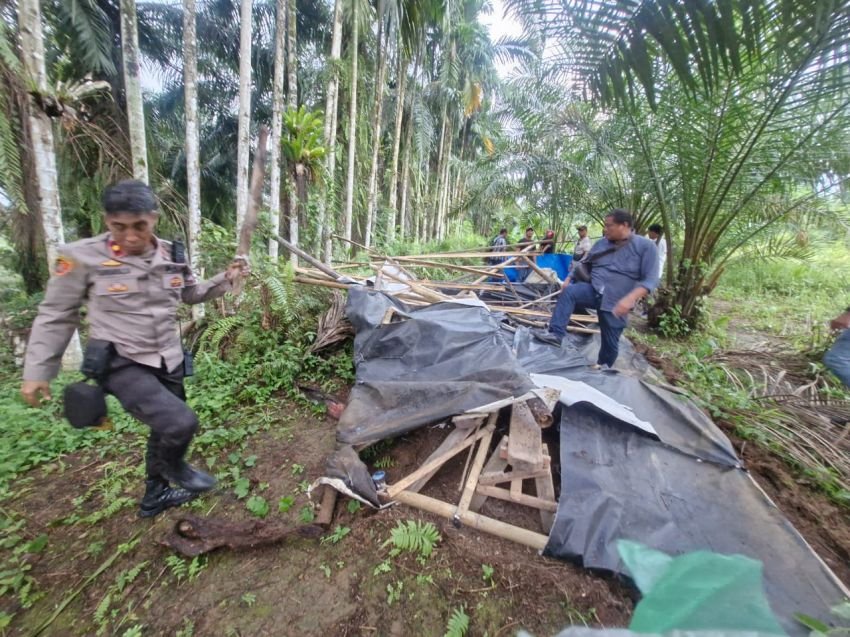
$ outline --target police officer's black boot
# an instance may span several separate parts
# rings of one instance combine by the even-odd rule
[[[162,461],[162,467],[159,473],[167,480],[178,485],[184,489],[194,492],[202,492],[210,490],[216,485],[217,481],[213,476],[188,464],[183,458],[188,446],[188,442],[184,445],[173,447],[160,446],[160,457]]]
[[[161,476],[166,482],[171,482],[188,491],[197,493],[211,489],[216,483],[215,478],[201,471],[195,470],[182,459],[188,447],[188,442],[176,445],[167,443],[157,432],[151,432],[148,441],[146,457],[147,476]]]
[[[197,497],[197,493],[181,488],[171,487],[165,479],[156,477],[146,479],[146,490],[140,504],[139,517],[152,517],[157,515],[168,508],[179,506]]]

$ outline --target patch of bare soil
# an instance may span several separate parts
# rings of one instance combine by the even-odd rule
[[[443,635],[451,613],[460,608],[470,617],[470,635],[507,636],[523,627],[539,636],[552,635],[568,624],[626,626],[633,606],[627,589],[615,581],[599,578],[575,566],[539,556],[533,550],[465,528],[455,529],[449,521],[400,506],[377,512],[358,509],[341,497],[325,541],[293,537],[277,545],[238,551],[222,549],[195,560],[179,559],[161,544],[184,513],[238,522],[256,521],[245,505],[250,496],[264,497],[272,510],[266,519],[275,524],[301,524],[308,504],[303,485],[322,474],[324,461],[335,445],[335,421],[313,417],[306,409],[281,403],[281,423],[251,438],[244,448],[222,451],[216,471],[234,464],[229,455],[236,451],[242,476],[250,478],[250,494],[239,499],[228,479],[220,489],[183,509],[171,510],[150,521],[136,518],[135,503],[92,523],[67,520],[71,512],[80,518],[103,511],[112,499],[96,493],[83,503],[78,498],[117,466],[141,466],[142,441],[132,447],[138,450],[121,458],[99,458],[95,451],[64,458],[63,464],[31,473],[16,499],[3,504],[10,514],[25,517],[27,536],[48,535],[44,552],[26,556],[39,595],[30,595],[27,608],[11,593],[0,598],[0,610],[15,614],[6,635],[116,635],[138,627],[141,635],[193,634],[197,636],[346,635]],[[442,538],[432,556],[421,560],[406,552],[394,558],[385,543],[397,523],[413,519],[433,522]],[[425,429],[401,440],[385,453],[396,463],[389,470],[392,480],[415,467],[440,443],[445,431]],[[460,456],[431,482],[423,492],[454,502],[465,458]],[[489,501],[483,512],[539,530],[537,513]],[[136,500],[142,494],[141,472],[116,495]],[[289,510],[279,512],[278,501],[286,496],[295,499]],[[339,528],[337,543],[327,536]]]

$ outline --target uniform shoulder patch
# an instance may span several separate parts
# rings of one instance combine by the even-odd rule
[[[101,266],[114,267],[121,266],[122,264],[121,262],[111,259],[101,262]]]
[[[72,259],[64,255],[59,255],[55,261],[53,269],[54,276],[64,276],[73,270],[76,264]]]

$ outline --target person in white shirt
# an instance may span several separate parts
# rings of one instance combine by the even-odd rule
[[[573,255],[573,261],[580,261],[588,254],[592,246],[592,243],[588,235],[587,226],[585,225],[579,225],[577,227],[579,239],[576,243]]]
[[[652,224],[648,230],[648,238],[656,244],[658,253],[659,267],[659,279],[663,278],[665,273],[665,267],[667,256],[667,244],[663,237],[663,227],[659,224]]]

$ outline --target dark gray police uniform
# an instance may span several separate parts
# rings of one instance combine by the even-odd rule
[[[161,477],[164,466],[181,461],[198,426],[197,415],[185,404],[183,350],[178,330],[177,309],[180,303],[196,304],[220,297],[232,288],[224,273],[198,283],[188,263],[172,262],[170,244],[160,239],[143,255],[126,255],[107,233],[61,246],[28,342],[23,375],[24,380],[51,380],[57,376],[62,356],[81,319],[80,308],[86,304],[90,339],[112,343],[110,361],[101,383],[105,391],[114,395],[128,412],[151,428],[146,457],[147,477]]]

